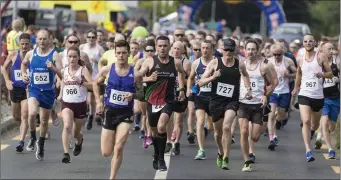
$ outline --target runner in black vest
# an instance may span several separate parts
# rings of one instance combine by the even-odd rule
[[[211,61],[205,71],[198,83],[199,87],[200,87],[212,81],[211,98],[209,107],[214,124],[215,138],[218,148],[217,166],[228,171],[228,159],[231,141],[231,127],[239,106],[239,95],[241,74],[246,85],[247,93],[245,98],[250,99],[252,98],[250,84],[250,80],[244,63],[239,63],[239,60],[235,58],[235,52],[236,44],[234,40],[230,39],[227,39],[223,41],[224,48],[223,57]]]
[[[139,72],[143,78],[145,75],[149,76],[155,72],[157,72],[157,80],[154,82],[149,82],[147,85],[146,93],[145,97],[148,103],[147,109],[148,119],[152,132],[154,148],[154,153],[153,168],[156,170],[166,171],[167,167],[164,160],[164,154],[167,138],[166,127],[169,119],[172,114],[176,100],[175,99],[175,91],[174,86],[176,81],[176,77],[179,76],[178,80],[179,82],[179,101],[183,101],[185,99],[184,86],[184,70],[179,59],[175,59],[169,56],[170,44],[169,38],[165,36],[159,36],[156,40],[156,49],[158,55],[153,58],[146,59]]]

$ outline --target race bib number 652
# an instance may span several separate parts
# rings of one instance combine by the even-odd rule
[[[110,98],[109,102],[114,104],[121,105],[128,105],[128,101],[125,100],[124,95],[128,93],[126,92],[120,91],[112,89],[111,91]]]
[[[49,74],[48,72],[44,72],[40,73],[35,72],[33,75],[34,77],[34,84],[48,84],[50,83],[49,78]]]
[[[233,95],[234,89],[234,85],[227,84],[218,82],[217,87],[217,89],[216,94],[226,97],[232,97]]]

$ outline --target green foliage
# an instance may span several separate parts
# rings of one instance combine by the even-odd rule
[[[327,36],[334,36],[339,35],[340,31],[340,1],[332,1],[320,0],[322,1],[317,1],[314,3],[308,3],[308,5],[310,13],[312,20],[310,25],[313,34],[319,36],[317,35],[323,34]]]

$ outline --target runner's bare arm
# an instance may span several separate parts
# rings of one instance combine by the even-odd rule
[[[13,60],[15,56],[16,58],[17,51],[14,51],[10,52],[5,61],[3,66],[1,67],[2,73],[6,84],[7,83],[10,81],[9,75],[8,68],[12,63],[13,65]]]
[[[264,70],[264,76],[269,84],[267,87],[267,90],[265,96],[267,96],[269,98],[272,94],[278,84],[278,78],[275,70],[272,64],[270,63],[269,63],[265,65]]]
[[[193,84],[194,84],[195,78],[195,73],[197,72],[195,72],[197,65],[199,61],[197,60],[196,60],[192,63],[191,68],[191,70],[188,77],[187,84],[187,91],[190,91]]]
[[[178,79],[179,89],[183,89],[185,86],[185,73],[186,73],[184,69],[181,64],[180,60],[175,59],[175,65],[176,69],[178,72]]]
[[[28,78],[27,71],[27,67],[30,63],[30,60],[32,56],[33,52],[33,50],[32,50],[28,52],[27,52],[25,56],[23,62],[22,60],[21,69],[21,74],[22,72],[23,79],[23,81],[25,77]],[[26,79],[27,81],[29,80],[27,79]]]
[[[218,60],[217,59],[213,59],[207,66],[206,70],[205,71],[200,79],[198,83],[198,86],[201,87],[211,82],[212,81],[217,77],[213,76],[213,72],[215,72],[215,70],[217,67]]]
[[[58,100],[62,100],[61,99],[63,95],[63,91],[64,85],[63,81],[60,81],[60,92],[57,98]]]
[[[88,89],[91,90],[93,89],[93,84],[92,77],[88,69],[86,68],[85,67],[82,71],[82,77],[84,77],[85,81],[84,82],[82,78],[82,84],[82,85]]]
[[[187,59],[186,59],[183,66],[184,66],[184,70],[187,77],[187,79],[190,74],[191,70],[191,64],[189,60]],[[185,85],[187,85],[187,80],[185,77]]]
[[[55,63],[55,68],[56,66],[55,72],[57,76],[61,79],[63,78],[61,73],[61,69],[63,68],[60,55],[56,52],[53,54],[53,60]]]
[[[102,84],[106,78],[106,77],[108,74],[110,70],[111,66],[106,66],[102,68],[97,75],[94,81],[93,82],[93,91],[96,103],[97,105],[97,103],[101,103],[99,90],[100,88],[100,84]]]
[[[297,70],[297,69],[293,61],[287,61],[288,63],[288,68],[286,69],[288,69],[293,73],[289,73],[288,76],[290,78],[295,78]]]
[[[84,63],[85,66],[88,70],[91,75],[92,73],[92,66],[90,62],[89,58],[87,54],[81,51],[80,53],[81,59]]]
[[[246,69],[245,63],[240,63],[239,66],[239,70],[242,76],[244,84],[246,87],[244,87],[248,90],[251,90],[250,80],[249,75]]]
[[[333,76],[332,72],[331,67],[330,67],[327,59],[328,59],[326,54],[320,53],[319,56],[319,61],[322,63],[320,63],[322,66],[323,71],[324,69],[324,73],[323,78],[327,78],[329,79],[333,78]]]
[[[142,66],[139,71],[136,71],[135,74],[139,76],[144,77],[154,64],[153,59],[151,58],[146,59],[143,63]]]

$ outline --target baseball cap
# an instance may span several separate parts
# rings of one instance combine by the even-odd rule
[[[230,39],[224,39],[223,42],[223,48],[227,50],[235,51],[236,47],[236,45],[235,41],[229,38]]]

